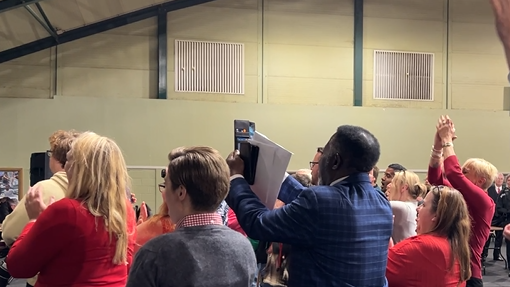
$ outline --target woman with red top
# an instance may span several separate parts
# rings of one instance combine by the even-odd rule
[[[466,286],[466,281],[471,277],[470,266],[469,237],[471,228],[468,210],[462,195],[458,191],[448,187],[441,186],[432,188],[425,198],[423,204],[418,207],[417,228],[417,236],[410,237],[393,246],[389,251],[386,275],[390,287],[445,287]]]
[[[27,195],[25,206],[30,222],[26,226],[11,248],[6,262],[11,275],[16,278],[29,278],[39,274],[35,287],[55,287],[59,286],[74,287],[108,286],[113,287],[125,287],[134,246],[135,230],[135,214],[126,196],[129,179],[125,162],[122,154],[115,141],[87,131],[76,139],[67,155],[67,161],[64,168],[70,181],[65,198],[53,203],[43,201],[44,190],[30,189]]]
[[[461,168],[453,147],[453,141],[455,138],[455,131],[454,124],[448,116],[441,116],[437,125],[437,132],[434,139],[434,144],[429,165],[428,174],[428,179],[431,184],[436,185],[445,185],[450,186],[458,190],[463,195],[469,210],[472,223],[472,230],[470,240],[472,277],[467,282],[467,287],[474,287],[483,286],[481,266],[481,255],[486,241],[489,235],[492,218],[494,213],[495,205],[487,193],[487,190],[494,181],[498,172],[495,166],[483,159],[473,158],[467,160]],[[443,162],[441,166],[441,159]]]

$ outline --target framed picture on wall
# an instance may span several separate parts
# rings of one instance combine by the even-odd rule
[[[0,199],[7,197],[14,199],[18,202],[23,196],[23,168],[4,168],[0,167]]]

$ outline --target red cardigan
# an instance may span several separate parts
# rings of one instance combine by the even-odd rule
[[[466,202],[472,222],[472,234],[469,242],[471,251],[471,261],[472,277],[482,279],[481,264],[481,255],[485,244],[489,236],[491,223],[495,208],[495,204],[486,192],[482,189],[475,185],[464,176],[456,156],[449,156],[443,162],[446,178],[443,177],[440,167],[434,168],[429,166],[428,173],[428,181],[433,185],[444,185],[452,187],[461,192]]]
[[[11,275],[16,278],[30,278],[39,273],[36,287],[56,287],[60,286],[77,287],[105,286],[122,287],[126,286],[128,271],[132,260],[135,238],[135,215],[130,203],[128,207],[128,231],[130,235],[128,241],[127,260],[126,264],[117,265],[112,262],[115,250],[116,239],[110,240],[102,219],[94,217],[79,201],[65,198],[50,205],[39,217],[36,222],[28,223],[11,248],[6,262]]]
[[[424,234],[405,239],[389,249],[386,276],[390,287],[462,287],[466,285],[465,281],[458,285],[460,277],[460,266],[458,260],[454,263],[453,269],[450,269],[450,260],[451,252],[449,243],[447,239],[429,234]]]

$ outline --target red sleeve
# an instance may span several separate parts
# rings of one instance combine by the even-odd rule
[[[446,176],[453,187],[461,192],[470,210],[479,214],[482,213],[484,214],[489,213],[492,215],[494,212],[494,203],[484,190],[479,187],[475,185],[469,180],[463,174],[459,163],[457,157],[453,155],[454,156],[450,156],[444,160],[444,167]]]
[[[127,210],[127,218],[128,216],[127,224],[127,228],[129,236],[128,237],[127,258],[127,271],[129,275],[129,273],[130,267],[132,263],[136,241],[136,216],[132,207],[132,205],[129,201],[126,206]]]
[[[65,199],[56,202],[49,206],[39,217],[36,222],[28,223],[10,249],[6,262],[11,275],[16,278],[30,278],[36,275],[48,261],[50,261],[59,254],[62,246],[65,246],[72,241],[75,233],[76,219],[76,210],[70,201]]]
[[[419,245],[421,240],[417,237],[411,237],[400,242],[396,245],[389,249],[386,274],[389,286],[396,287],[407,287],[409,282],[425,282],[430,280],[430,278],[422,278],[424,274],[421,269],[421,265],[417,262],[426,262],[427,260],[423,253],[420,250],[417,245]]]
[[[228,214],[228,227],[235,231],[239,232],[245,236],[247,236],[246,235],[239,223],[237,219],[236,215],[232,209],[230,208],[229,207]]]
[[[427,177],[428,182],[432,185],[438,186],[439,185],[447,186],[451,186],[450,182],[445,178],[444,177],[441,168],[440,164],[438,167],[433,167],[429,166],[428,170]]]

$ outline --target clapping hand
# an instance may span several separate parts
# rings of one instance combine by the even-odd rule
[[[457,138],[456,134],[455,133],[455,127],[453,121],[449,118],[448,114],[440,117],[436,126],[436,131],[437,131],[435,139],[435,147],[438,147],[437,146],[440,142],[442,147],[442,144],[448,142],[450,143]]]
[[[28,216],[30,220],[36,220],[41,213],[50,205],[55,202],[55,198],[53,197],[50,198],[50,202],[45,205],[42,194],[42,187],[31,187],[28,192],[25,199],[25,207]]]

